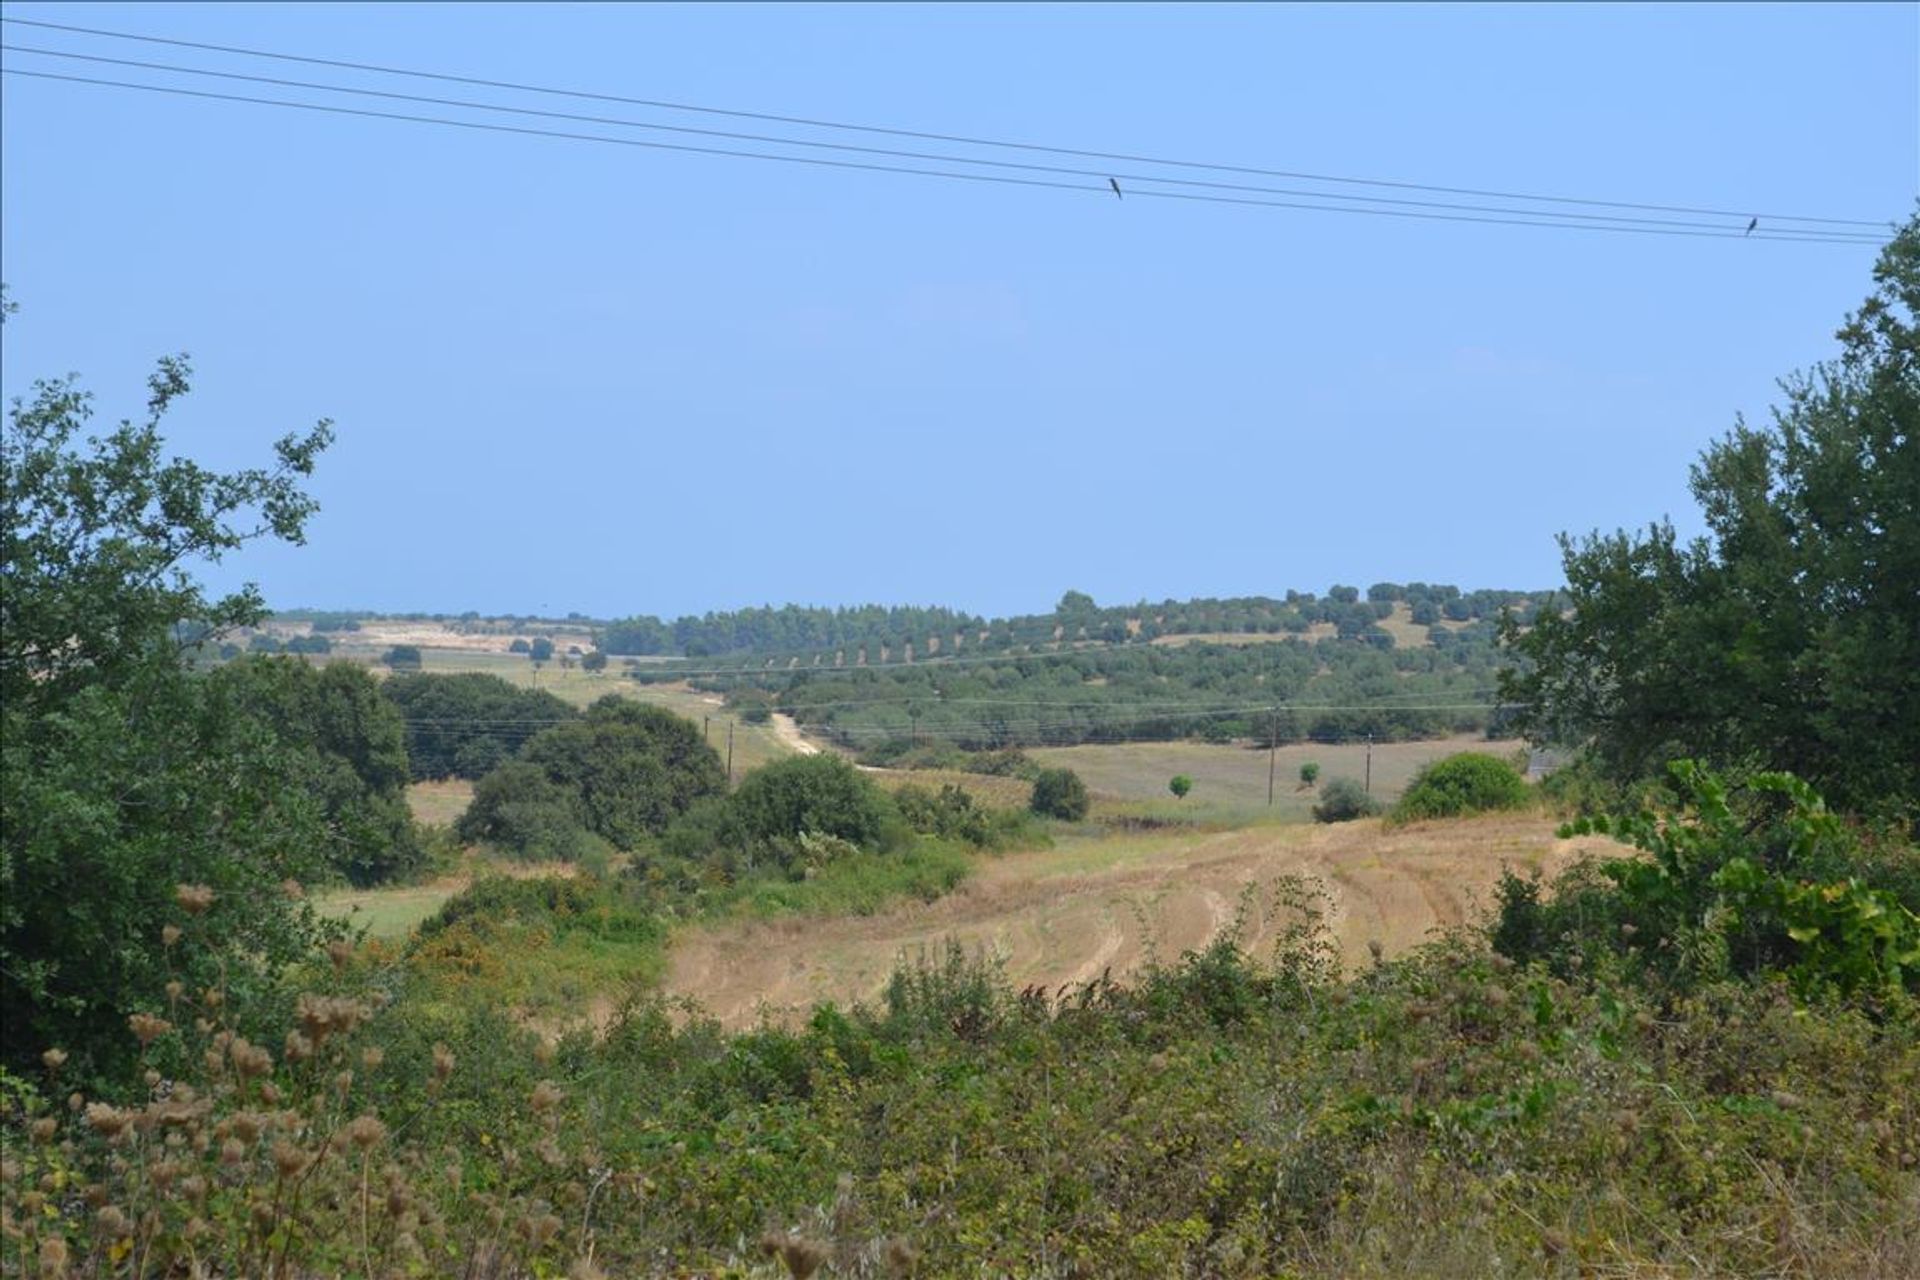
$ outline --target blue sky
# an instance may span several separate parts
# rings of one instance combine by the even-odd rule
[[[1559,581],[1555,533],[1695,519],[1686,466],[1738,414],[1764,419],[1779,376],[1832,353],[1832,330],[1868,290],[1872,247],[1592,233],[1102,196],[714,158],[191,100],[5,77],[0,265],[22,312],[4,331],[7,395],[41,375],[82,370],[106,418],[134,412],[153,357],[191,351],[198,386],[169,424],[178,451],[221,467],[263,461],[271,438],[325,415],[340,431],[312,486],[323,505],[304,548],[257,547],[206,575],[217,585],[253,578],[277,605],[670,615],[767,601],[941,603],[993,614],[1045,609],[1069,586],[1104,600],[1268,593],[1388,579],[1531,588]],[[1175,8],[80,6],[12,3],[5,15],[711,106],[1291,170],[1733,210],[1897,220],[1920,192],[1920,11],[1913,6]],[[435,94],[475,92],[6,26],[7,42]],[[718,118],[534,99],[531,105],[723,128]],[[6,65],[135,78],[143,75],[8,52]]]

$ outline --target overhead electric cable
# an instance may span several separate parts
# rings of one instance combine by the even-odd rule
[[[0,17],[0,22],[48,30],[212,52],[520,92],[785,124],[808,128],[848,131],[970,146],[1009,149],[1091,159],[1298,180],[1519,201],[1748,219],[1756,216],[1767,222],[1798,222],[1880,229],[1892,225],[1880,220],[1769,213],[1761,211],[1534,194],[1485,188],[1441,185],[1189,160],[835,121],[589,91],[321,57],[15,17]]]
[[[1527,216],[1568,222],[1617,223],[1635,226],[1693,228],[1750,236],[1750,231],[1723,223],[1645,217],[1625,214],[1520,210],[1503,206],[1337,193],[1130,173],[990,159],[676,125],[612,117],[535,109],[464,99],[438,97],[82,53],[24,45],[0,44],[0,51],[360,97],[571,122],[892,158],[1101,179],[1113,186],[1117,176],[1132,184],[1151,183],[1190,188],[1405,207],[1496,214],[1523,213]],[[1780,228],[1779,238],[1824,240],[1833,233]],[[1860,236],[1860,241],[1878,243],[1878,237]]]
[[[476,131],[570,140],[634,148],[758,160],[1036,188],[1107,193],[1104,184],[1098,185],[922,168],[808,156],[796,156],[525,127],[216,92],[0,66],[0,74],[217,101],[267,106],[327,114],[444,126]],[[1878,238],[1846,233],[1773,231],[1748,236],[1737,230],[1693,230],[1654,226],[1573,223],[1397,209],[1348,207],[1178,191],[1140,190],[1140,197],[1183,201],[1452,222],[1557,228],[1568,230],[1708,238],[1770,240],[1797,243],[1877,245]]]

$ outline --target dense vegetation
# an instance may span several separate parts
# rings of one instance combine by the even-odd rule
[[[250,721],[265,728],[278,748],[281,785],[315,804],[321,828],[321,855],[327,869],[362,887],[414,875],[424,868],[426,854],[407,809],[404,793],[410,768],[400,714],[381,694],[378,681],[362,667],[350,664],[311,665],[291,658],[254,656],[220,666],[204,678],[207,709],[214,717],[233,722]]]
[[[1523,777],[1511,763],[1486,753],[1468,752],[1450,756],[1420,768],[1394,806],[1391,817],[1399,823],[1520,808],[1529,803],[1530,795]]]
[[[1664,521],[1638,536],[1623,532],[1562,543],[1572,609],[1508,639],[1525,664],[1505,676],[1503,689],[1530,735],[1585,746],[1598,767],[1621,781],[1656,775],[1666,760],[1686,755],[1726,767],[1789,769],[1817,784],[1845,808],[1920,815],[1920,217],[1909,221],[1878,259],[1875,292],[1839,331],[1840,357],[1782,383],[1786,399],[1765,428],[1741,424],[1703,453],[1691,479],[1711,536],[1684,544]]]
[[[1333,625],[1341,637],[1391,646],[1391,637],[1377,626],[1396,603],[1406,602],[1416,625],[1494,620],[1506,609],[1528,622],[1539,609],[1555,607],[1557,593],[1486,590],[1463,592],[1453,585],[1381,583],[1368,587],[1363,600],[1357,587],[1334,585],[1323,598],[1290,590],[1284,598],[1198,599],[1102,607],[1081,591],[1066,592],[1053,612],[990,620],[943,608],[862,606],[827,609],[789,605],[683,617],[670,623],[643,615],[610,624],[600,632],[601,648],[612,654],[724,658],[749,656],[815,665],[1028,651],[1084,643],[1148,643],[1163,636],[1303,633],[1319,622]]]
[[[68,383],[41,383],[0,446],[5,515],[0,659],[6,1063],[0,1074],[0,1271],[8,1275],[1005,1275],[1224,1276],[1846,1275],[1888,1280],[1920,1274],[1920,861],[1902,817],[1912,813],[1908,727],[1881,718],[1913,673],[1855,666],[1910,652],[1855,607],[1877,599],[1889,626],[1912,620],[1896,589],[1913,544],[1911,291],[1919,221],[1882,261],[1891,294],[1844,331],[1850,361],[1797,385],[1775,436],[1739,435],[1702,465],[1719,543],[1676,560],[1623,539],[1579,564],[1573,615],[1518,637],[1537,719],[1589,748],[1561,796],[1646,777],[1659,751],[1698,736],[1727,773],[1684,759],[1567,830],[1617,834],[1634,852],[1576,866],[1549,885],[1509,876],[1493,921],[1342,973],[1313,886],[1289,881],[1262,914],[1284,923],[1270,955],[1246,956],[1233,932],[1122,987],[1106,981],[1025,991],[959,948],[904,964],[875,1002],[737,1035],[649,995],[670,920],[733,910],[806,915],[951,887],[984,825],[958,789],[889,798],[838,758],[794,758],[753,773],[732,793],[694,725],[614,698],[531,738],[475,788],[477,812],[505,823],[542,812],[638,854],[625,873],[475,884],[398,948],[325,937],[287,876],[324,875],[346,821],[409,774],[396,710],[366,679],[261,656],[200,676],[182,654],[260,616],[251,592],[211,602],[180,571],[181,558],[232,551],[254,522],[295,539],[312,508],[298,488],[327,432],[281,441],[279,472],[217,476],[161,457],[156,423],[187,385],[184,364],[162,363],[146,423],[77,444],[89,402]],[[1458,756],[1422,775],[1412,816],[1506,802],[1513,779]],[[1398,654],[1360,638],[1272,658],[1399,681]],[[1735,723],[1699,724],[1660,664],[1706,654],[1706,703]],[[624,980],[628,998],[592,1028],[557,1028],[553,999],[604,993]],[[1857,484],[1866,525],[1844,539],[1829,486]],[[1009,659],[1020,680],[1049,678],[1077,655]],[[1781,764],[1803,759],[1835,787],[1836,808]],[[1365,790],[1333,778],[1320,791],[1324,817]],[[1032,762],[1007,752],[968,759],[1019,777]],[[1785,602],[1786,573],[1811,604]]]
[[[511,758],[530,738],[555,724],[579,718],[579,710],[546,690],[519,688],[496,676],[475,673],[398,675],[384,682],[381,690],[405,717],[409,763],[413,779],[479,778]]]
[[[1492,700],[1496,673],[1503,661],[1491,622],[1456,630],[1436,629],[1434,647],[1394,649],[1336,637],[1248,644],[1131,645],[1022,655],[968,663],[927,662],[859,670],[762,672],[704,677],[695,683],[721,691],[739,708],[765,700],[810,728],[879,762],[917,744],[935,741],[971,750],[1132,740],[1297,741],[1399,740],[1501,730],[1506,722]],[[632,674],[643,681],[670,677],[645,667]]]
[[[590,833],[617,849],[630,850],[660,833],[701,798],[722,793],[727,779],[719,755],[703,741],[699,727],[661,708],[610,695],[594,703],[580,719],[543,730],[526,741],[516,756],[481,779],[457,830],[464,840],[487,842],[527,857],[569,856],[580,847],[577,832]]]

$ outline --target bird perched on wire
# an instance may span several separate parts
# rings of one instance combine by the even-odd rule
[[[1751,219],[1743,235],[1750,235],[1757,228],[1758,222],[1757,216]]]
[[[1109,184],[1117,198],[1124,199],[1123,193],[1116,179],[1109,177]]]

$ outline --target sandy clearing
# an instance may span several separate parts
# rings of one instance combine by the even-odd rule
[[[904,905],[873,917],[746,922],[685,931],[673,943],[665,986],[669,995],[692,997],[730,1028],[749,1025],[761,1017],[793,1021],[818,1001],[874,1000],[899,964],[939,952],[951,941],[996,957],[1015,986],[1059,987],[1109,974],[1121,980],[1154,958],[1164,963],[1203,946],[1237,923],[1242,945],[1257,955],[1269,950],[1289,917],[1277,898],[1285,876],[1316,879],[1330,898],[1328,921],[1346,964],[1365,963],[1370,941],[1396,955],[1427,940],[1432,930],[1460,924],[1486,906],[1503,864],[1554,870],[1584,849],[1615,847],[1602,840],[1558,841],[1549,820],[1535,816],[1500,817],[1387,830],[1372,821],[1332,826],[1271,826],[1207,834],[1082,842],[985,861],[967,885],[937,903]]]
[[[785,713],[774,712],[770,715],[775,734],[779,741],[797,754],[806,755],[818,754],[820,750],[818,746],[804,737],[793,717]]]

